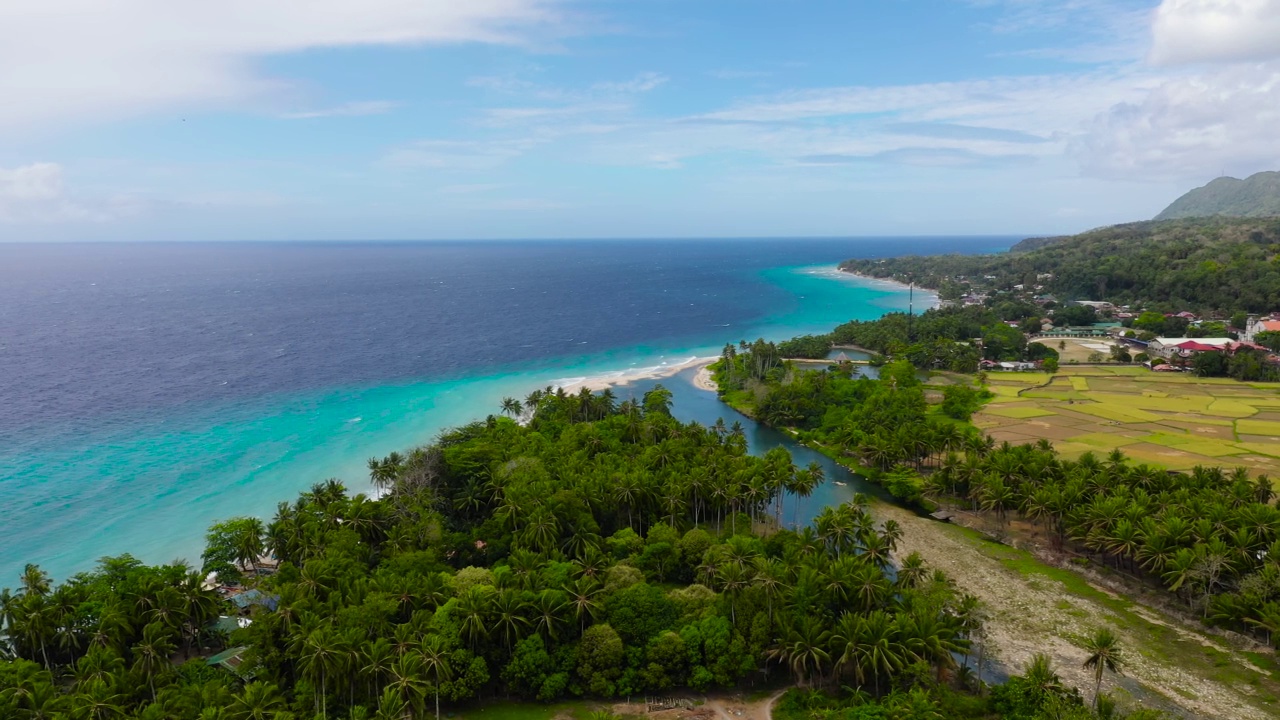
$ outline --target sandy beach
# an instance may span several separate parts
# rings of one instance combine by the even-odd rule
[[[567,378],[556,382],[554,386],[563,388],[566,393],[575,393],[585,388],[593,392],[612,387],[624,387],[634,382],[672,377],[689,368],[700,367],[705,371],[705,366],[717,360],[718,356],[695,357],[686,360],[653,366],[613,372],[593,376],[576,378]],[[714,383],[710,383],[710,390],[715,390]],[[702,385],[697,386],[706,390]]]
[[[880,278],[853,272],[842,270],[837,267],[835,271],[838,275],[856,278],[868,284],[881,286],[896,291],[907,291],[912,287],[906,283],[886,278]],[[914,288],[915,294],[923,298],[921,304],[928,308],[937,308],[940,304],[940,300],[935,291],[917,286]]]
[[[718,392],[718,385],[713,378],[708,364],[702,366],[694,376],[691,383],[698,389],[710,392]]]

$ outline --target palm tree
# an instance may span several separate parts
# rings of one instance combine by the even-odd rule
[[[49,682],[41,680],[24,689],[18,711],[22,720],[59,720],[66,717],[65,713],[67,697],[58,692],[57,688]]]
[[[1064,687],[1059,677],[1053,669],[1050,657],[1043,653],[1036,653],[1023,675],[1024,679],[1035,689],[1046,694],[1054,694],[1063,691]]]
[[[103,680],[95,679],[79,689],[72,699],[73,717],[89,720],[102,720],[123,715],[123,709],[121,705],[122,695],[116,692],[112,685]]]
[[[76,662],[74,674],[78,685],[88,685],[94,682],[105,682],[114,681],[115,677],[124,670],[124,660],[113,651],[101,648],[92,648]]]
[[[488,637],[490,628],[488,623],[489,619],[489,609],[491,602],[491,595],[495,592],[491,586],[479,585],[470,588],[457,598],[456,608],[460,622],[460,633],[466,638],[474,652],[479,641]]]
[[[780,598],[787,587],[786,581],[787,571],[781,560],[758,557],[753,560],[754,568],[753,584],[761,590],[766,597],[768,616],[771,624],[773,621],[773,611],[774,601]]]
[[[412,651],[400,657],[391,668],[387,689],[393,691],[400,704],[414,709],[420,708],[426,692],[425,671],[425,662],[422,652]],[[382,712],[388,710],[387,693],[383,693]]]
[[[379,637],[362,650],[362,663],[358,672],[368,678],[371,695],[374,689],[382,684],[383,679],[389,671],[396,655],[388,638]]]
[[[246,518],[240,527],[235,542],[236,562],[245,570],[251,570],[256,574],[258,569],[257,562],[263,553],[265,548],[263,537],[265,533],[265,528],[261,520],[254,518]]]
[[[500,634],[504,645],[508,650],[518,642],[524,630],[529,624],[529,620],[526,616],[526,606],[517,592],[510,590],[502,590],[492,599],[491,618],[492,630]]]
[[[309,633],[304,640],[300,659],[302,668],[306,674],[319,680],[317,703],[320,707],[322,719],[327,717],[327,678],[339,669],[342,653],[336,634],[329,627],[321,627]]]
[[[569,597],[569,601],[580,624],[580,633],[585,632],[585,626],[588,620],[594,621],[595,616],[601,611],[600,597],[602,593],[602,589],[596,581],[588,577],[583,577],[566,586],[565,590]]]
[[[896,582],[901,588],[915,588],[926,576],[928,571],[923,559],[917,552],[913,552],[906,557],[902,559],[897,575]]]
[[[543,589],[531,604],[533,619],[534,630],[549,640],[554,641],[558,638],[559,630],[563,625],[565,616],[568,611],[568,603],[563,592],[550,589]]]
[[[441,684],[452,678],[452,669],[450,665],[446,645],[440,636],[432,634],[424,641],[420,655],[422,659],[424,670],[431,673],[434,678],[433,687],[435,699],[435,709],[436,719],[439,720],[440,716],[439,697]]]
[[[795,473],[791,486],[791,490],[797,499],[794,506],[793,515],[793,525],[798,526],[798,516],[800,504],[799,500],[806,499],[811,496],[814,490],[825,481],[825,473],[821,465],[814,460],[802,471]]]
[[[144,628],[142,641],[133,647],[134,659],[134,667],[147,677],[154,703],[156,699],[154,676],[169,664],[168,658],[177,649],[166,627],[157,622],[153,622]]]
[[[227,714],[229,720],[270,720],[275,717],[278,712],[285,708],[285,704],[276,686],[268,682],[255,681],[246,684],[241,692],[234,697],[228,709]]]
[[[836,658],[835,672],[837,676],[847,669],[851,669],[855,681],[860,688],[865,679],[865,669],[860,663],[859,643],[862,636],[862,618],[855,613],[844,612],[836,622],[829,638],[831,650],[831,656]]]
[[[501,406],[502,412],[512,418],[516,418],[522,414],[523,407],[520,401],[511,397],[504,397],[501,402]]]
[[[808,686],[813,675],[821,676],[823,668],[830,659],[830,655],[825,648],[831,635],[822,628],[822,623],[812,616],[804,616],[799,622],[786,629],[786,638],[778,643],[769,652],[769,656],[787,664],[796,678],[799,686]]]
[[[859,662],[864,669],[869,671],[874,675],[876,696],[880,695],[880,680],[882,676],[889,675],[901,668],[906,660],[906,653],[898,637],[898,631],[889,614],[881,610],[875,610],[862,619],[858,650],[861,655]]]
[[[1123,663],[1118,637],[1108,628],[1103,627],[1096,630],[1094,634],[1086,640],[1085,647],[1090,656],[1083,662],[1083,667],[1087,669],[1093,669],[1095,673],[1095,690],[1093,703],[1096,710],[1104,670],[1118,674],[1122,674],[1120,669]]]
[[[21,579],[21,594],[28,596],[36,596],[43,597],[51,592],[52,582],[49,574],[40,569],[38,565],[32,564],[26,564]]]

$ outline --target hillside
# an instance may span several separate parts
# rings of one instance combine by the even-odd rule
[[[1228,177],[1220,177],[1202,187],[1194,189],[1179,198],[1153,219],[1157,221],[1216,216],[1251,218],[1280,216],[1280,172],[1259,172],[1244,180]]]
[[[913,256],[881,260],[849,260],[840,265],[847,271],[879,278],[914,279],[917,284],[942,291],[943,297],[957,297],[967,287],[998,290],[1020,285],[1054,294],[1060,300],[1079,299],[1108,300],[1120,303],[1148,303],[1173,309],[1263,312],[1280,309],[1280,218],[1254,219],[1211,218],[1160,222],[1151,221],[1107,227],[1064,238],[1034,239],[1016,245],[1011,252],[992,255]]]

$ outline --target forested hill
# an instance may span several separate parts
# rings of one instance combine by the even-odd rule
[[[1189,218],[1218,216],[1251,218],[1280,216],[1280,172],[1259,172],[1243,180],[1230,177],[1220,177],[1201,187],[1190,191],[1178,199],[1153,219],[1158,221]]]
[[[1001,290],[1020,285],[1054,295],[1058,300],[1089,299],[1129,304],[1144,303],[1173,310],[1265,312],[1280,309],[1280,218],[1256,219],[1210,218],[1159,222],[1152,221],[1107,227],[1068,237],[1025,241],[1008,253],[989,255],[910,256],[881,260],[848,260],[840,265],[842,270],[881,278],[912,279],[921,286],[938,290],[944,299],[958,296],[968,288]]]

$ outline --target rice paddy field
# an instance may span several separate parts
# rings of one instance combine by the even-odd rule
[[[1047,439],[1066,457],[1075,458],[1088,451],[1104,455],[1117,447],[1135,461],[1183,471],[1198,465],[1245,466],[1254,474],[1280,475],[1280,383],[1243,383],[1228,379],[1198,377],[1180,373],[1153,373],[1141,367],[1121,366],[1065,367],[1053,376],[1040,373],[990,373],[987,385],[996,397],[973,418],[974,423],[997,441],[1021,443]]]

